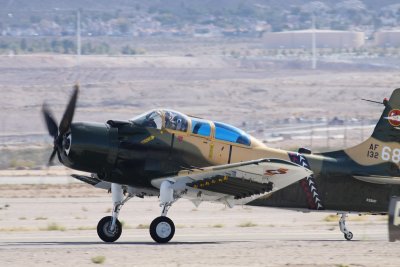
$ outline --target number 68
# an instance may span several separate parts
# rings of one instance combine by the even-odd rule
[[[381,157],[383,160],[388,161],[390,160],[395,163],[399,163],[400,161],[400,149],[395,149],[391,150],[391,148],[387,146],[384,146],[382,150]]]

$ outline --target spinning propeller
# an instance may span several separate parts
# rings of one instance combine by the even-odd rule
[[[54,139],[54,147],[49,159],[48,165],[51,165],[53,161],[55,156],[62,148],[69,149],[70,143],[70,139],[67,138],[73,118],[79,91],[79,86],[77,83],[74,87],[74,90],[69,102],[61,120],[59,126],[57,126],[57,122],[49,108],[45,102],[42,107],[42,111],[47,128],[49,133]]]

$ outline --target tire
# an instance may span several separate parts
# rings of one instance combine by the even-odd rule
[[[353,236],[352,232],[348,232],[347,234],[345,233],[344,235],[345,239],[349,241],[352,240]]]
[[[109,229],[110,226],[112,221],[112,216],[106,216],[100,220],[97,226],[97,231],[99,238],[105,242],[113,242],[117,240],[118,240],[122,233],[122,226],[119,220],[117,218],[115,228],[113,232],[110,232]]]
[[[162,216],[155,218],[152,222],[149,229],[150,230],[150,234],[153,240],[158,243],[166,243],[170,241],[174,235],[175,231],[175,227],[173,221],[167,217],[163,216]]]

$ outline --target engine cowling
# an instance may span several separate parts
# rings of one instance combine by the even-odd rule
[[[118,152],[118,130],[110,127],[106,124],[100,123],[78,122],[72,124],[69,132],[63,137],[62,148],[62,153],[60,153],[60,161],[66,166],[75,169],[95,173],[100,173],[113,168]]]

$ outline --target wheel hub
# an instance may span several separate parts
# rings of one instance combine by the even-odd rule
[[[170,235],[172,230],[170,225],[168,223],[164,222],[160,222],[157,226],[156,228],[156,232],[158,236],[162,238],[166,238]]]
[[[115,226],[113,231],[111,231],[111,222],[107,222],[109,223],[105,223],[103,227],[104,232],[107,236],[112,237],[116,234],[117,230],[117,226]]]

